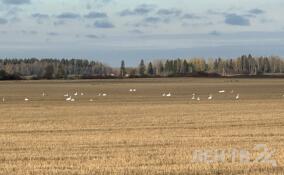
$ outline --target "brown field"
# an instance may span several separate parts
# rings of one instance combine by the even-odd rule
[[[63,174],[67,175],[84,174],[126,174],[130,175],[175,174],[284,174],[284,79],[180,79],[107,80],[79,81],[36,81],[0,82],[0,174],[6,175],[21,174]],[[232,162],[229,156],[225,162],[214,162],[210,163],[194,162],[194,151],[202,149],[211,150],[220,149],[229,150],[234,149],[246,149],[252,154],[249,162],[243,163],[239,161]],[[277,167],[267,163],[254,163],[253,161],[258,155],[253,149],[256,144],[266,144],[270,150],[275,151],[271,159],[277,160]],[[73,93],[77,90],[86,94],[76,98],[76,102],[65,102],[63,95],[67,92]],[[201,98],[200,102],[191,100],[191,95],[194,91]],[[162,97],[161,93],[172,93],[173,97]],[[108,97],[97,97],[97,93],[107,93]],[[215,97],[211,102],[206,99],[210,93]],[[129,88],[137,88],[137,92],[130,94]],[[217,94],[222,89],[226,90],[226,94]],[[240,94],[240,100],[235,100],[236,93]],[[30,102],[24,102],[24,97],[29,97]],[[47,94],[46,98],[41,96],[43,91]],[[6,98],[2,104],[2,96]],[[234,94],[229,93],[233,88]],[[95,100],[89,103],[90,98]]]

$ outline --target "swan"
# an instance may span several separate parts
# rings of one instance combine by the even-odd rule
[[[213,98],[212,94],[210,94],[208,98],[208,100],[212,100]]]
[[[220,90],[219,93],[225,93],[227,91],[224,90]]]
[[[238,94],[237,93],[236,100],[239,100],[240,99],[240,95]]]
[[[195,100],[196,99],[195,95],[197,94],[193,93],[192,96],[192,100]]]
[[[66,101],[71,101],[72,97],[71,96],[67,98],[66,97]]]

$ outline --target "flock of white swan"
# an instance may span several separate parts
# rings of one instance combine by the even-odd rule
[[[196,95],[198,94],[194,93],[192,94],[192,98],[190,99],[194,100],[201,101],[201,98],[198,96]],[[165,97],[171,97],[172,95],[172,93],[170,92],[168,93],[163,93],[162,96]],[[213,95],[211,94],[209,94],[207,99],[209,100],[213,100]],[[217,92],[220,94],[226,93],[226,90],[221,90]],[[240,93],[236,94],[235,99],[238,100],[240,99],[240,94],[238,94]],[[234,92],[234,90],[232,90],[231,93],[232,95]],[[283,96],[284,98],[284,95]]]
[[[75,102],[78,97],[80,96],[84,96],[85,94],[86,93],[76,91],[76,92],[71,94],[69,93],[64,94],[65,100],[67,102]],[[195,93],[194,94],[193,92],[191,100],[201,101],[201,97],[199,96]],[[162,97],[171,97],[174,95],[170,92],[166,93],[162,93]],[[106,97],[109,95],[106,93],[100,93],[96,95],[99,97]],[[209,94],[207,98],[207,100],[212,100],[214,99],[212,94]],[[238,93],[236,94],[235,95],[235,100],[239,100],[240,98],[240,94]],[[135,89],[129,89],[129,93],[134,93],[138,91]],[[221,94],[225,94],[226,92],[226,90],[219,90],[218,93]],[[25,102],[29,102],[30,100],[30,98],[26,97],[24,99]],[[47,95],[44,91],[42,94],[42,97],[46,97]],[[7,98],[3,97],[2,100],[3,103],[5,103]],[[234,90],[232,90],[228,93],[234,94]],[[95,100],[92,98],[88,101],[92,102]],[[284,98],[284,94],[282,97]]]
[[[79,93],[76,91],[73,95],[72,97],[72,94],[67,93],[63,96],[66,97],[65,101],[70,102],[75,102],[75,100],[76,102],[75,97],[80,96],[84,96],[85,94],[83,92]],[[100,93],[96,96],[102,97],[100,96],[105,97],[109,95],[105,93]],[[94,100],[92,98],[88,101],[93,102]]]

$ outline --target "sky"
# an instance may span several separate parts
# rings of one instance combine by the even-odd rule
[[[151,60],[156,59],[201,57],[208,58],[224,57],[229,58],[235,57],[245,54],[268,56],[273,55],[284,56],[284,0],[142,0],[19,0],[0,0],[0,58],[26,58],[30,57],[45,58],[81,58],[100,61],[110,65],[118,66],[123,58],[129,66],[136,65],[140,59]]]

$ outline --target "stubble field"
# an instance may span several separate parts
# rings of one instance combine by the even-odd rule
[[[64,174],[68,175],[77,174],[127,174],[131,175],[164,174],[284,174],[284,79],[205,79],[177,78],[175,79],[105,80],[79,81],[18,81],[0,82],[0,174],[6,175],[21,174]],[[257,144],[266,145],[270,151],[274,151],[270,160],[275,160],[277,164],[253,162],[258,158],[261,151],[253,150]],[[197,162],[195,156],[196,150],[210,151],[206,160]],[[214,161],[214,150],[225,150],[225,161]],[[249,160],[242,162],[238,155],[241,150],[245,150],[250,153]],[[66,102],[64,96],[67,92],[74,98],[76,102]],[[232,162],[231,150],[237,150],[236,159]],[[172,97],[163,97],[162,94],[171,92]],[[194,92],[200,101],[191,99]],[[213,100],[207,100],[209,94],[213,95]],[[128,91],[133,88],[137,89],[136,93]],[[240,99],[236,100],[236,94],[240,94]],[[107,93],[106,97],[97,95]],[[219,90],[226,90],[220,95]],[[73,95],[77,90],[78,96]],[[25,103],[24,98],[30,99]],[[42,96],[43,91],[46,95]]]

